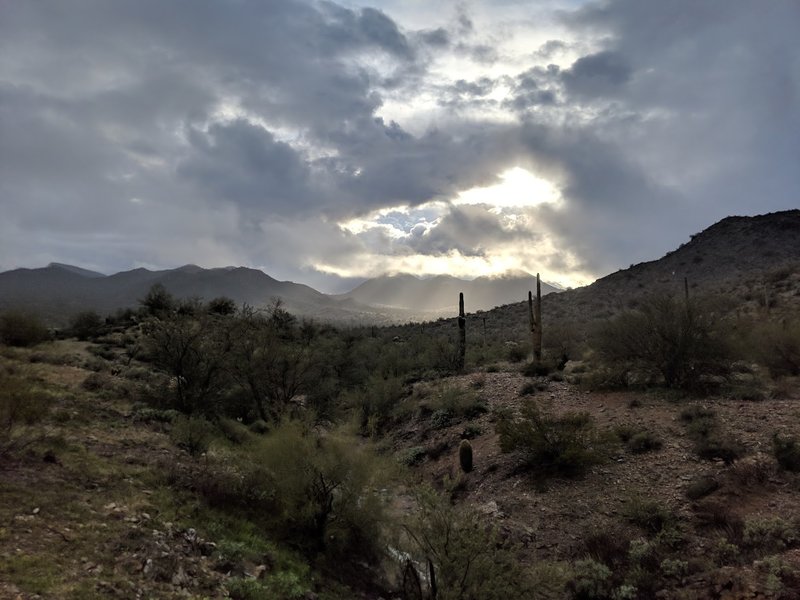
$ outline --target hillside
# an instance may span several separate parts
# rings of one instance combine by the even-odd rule
[[[360,303],[369,305],[414,311],[427,311],[443,314],[452,314],[460,292],[464,292],[466,308],[469,312],[490,309],[517,299],[526,298],[529,290],[535,290],[535,276],[525,273],[510,273],[501,276],[493,277],[479,277],[473,280],[465,280],[451,276],[441,275],[429,278],[422,278],[409,274],[389,275],[371,279],[341,297],[355,300]],[[554,286],[542,282],[542,293],[547,294],[558,291]]]
[[[636,306],[641,298],[653,294],[684,295],[686,281],[691,296],[715,296],[731,309],[744,313],[766,312],[765,303],[773,314],[790,314],[800,308],[800,209],[750,217],[729,217],[692,236],[689,241],[660,259],[636,264],[601,278],[590,285],[546,296],[543,300],[543,319],[580,327]],[[521,302],[499,308],[486,315],[489,321],[517,324],[522,330],[527,318],[527,305]]]
[[[363,321],[377,323],[408,319],[409,315],[400,311],[378,311],[351,300],[333,298],[303,284],[277,280],[259,270],[241,267],[206,269],[193,265],[187,265],[176,269],[155,271],[139,268],[107,276],[69,265],[52,263],[46,267],[37,269],[17,269],[0,274],[0,309],[18,307],[40,312],[54,325],[64,325],[71,315],[87,310],[95,310],[102,314],[109,314],[119,309],[137,306],[138,300],[144,297],[152,285],[161,284],[174,296],[181,299],[196,298],[207,300],[222,296],[231,297],[236,303],[259,307],[267,305],[279,297],[286,308],[295,314],[333,321],[358,323]]]

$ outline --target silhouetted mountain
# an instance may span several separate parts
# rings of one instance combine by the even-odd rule
[[[429,278],[419,278],[410,274],[402,274],[378,277],[367,281],[341,297],[353,299],[364,304],[419,311],[444,312],[452,313],[457,310],[459,292],[464,292],[466,310],[470,312],[484,310],[526,298],[529,290],[535,292],[536,286],[535,276],[524,272],[519,271],[495,277],[479,277],[473,280],[465,280],[450,276],[441,275]],[[541,286],[543,295],[560,290],[543,282]]]
[[[63,324],[75,313],[90,309],[105,314],[127,307],[136,307],[139,300],[145,296],[152,285],[159,283],[177,298],[196,298],[207,300],[221,296],[231,297],[238,305],[244,303],[257,307],[265,306],[279,298],[288,310],[296,314],[334,320],[382,322],[388,318],[380,311],[359,305],[354,301],[344,302],[321,293],[306,285],[276,280],[259,270],[241,267],[231,268],[204,269],[194,265],[187,265],[176,269],[157,271],[139,268],[106,276],[68,265],[52,264],[47,267],[38,269],[21,269],[0,273],[0,308],[21,307],[40,312],[55,324]],[[393,319],[403,318],[397,314]]]

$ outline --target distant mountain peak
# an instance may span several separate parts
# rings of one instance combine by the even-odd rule
[[[58,269],[89,278],[94,278],[105,277],[105,274],[68,264],[55,262],[52,262],[47,265],[47,269]]]
[[[191,273],[198,273],[206,270],[194,264],[187,264],[172,270],[176,272]]]

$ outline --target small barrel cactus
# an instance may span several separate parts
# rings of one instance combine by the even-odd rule
[[[459,448],[459,459],[461,468],[465,473],[469,473],[473,467],[473,451],[471,443],[465,439],[461,441]]]

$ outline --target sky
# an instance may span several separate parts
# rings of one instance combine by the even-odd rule
[[[723,217],[797,208],[800,203],[800,3],[795,0],[540,0],[404,1],[194,0],[4,0],[0,2],[0,270],[64,262],[108,273],[140,267],[169,268],[191,263],[207,267],[244,265],[328,292],[342,292],[364,278],[399,272],[475,277],[517,270],[542,273],[543,280],[572,287],[641,261],[656,259]]]

